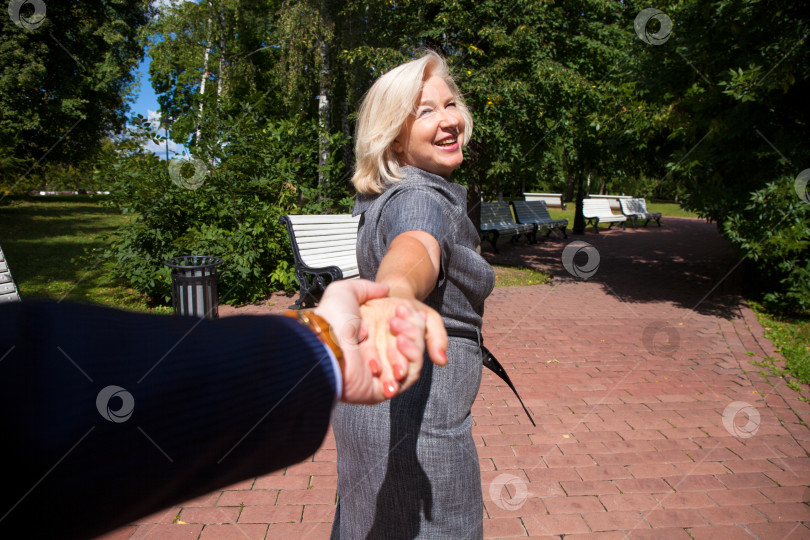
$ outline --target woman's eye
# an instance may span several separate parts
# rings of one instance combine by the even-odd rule
[[[456,103],[455,102],[451,102],[446,105],[446,108],[451,108],[451,107],[455,108],[456,107]]]
[[[427,108],[425,109],[420,109],[417,114],[418,117],[424,117],[428,115],[434,111],[431,109]]]

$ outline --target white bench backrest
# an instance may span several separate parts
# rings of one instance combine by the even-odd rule
[[[607,195],[589,194],[587,197],[597,199],[604,199],[608,200],[610,204],[610,208],[617,210],[621,209],[620,202],[622,200],[628,200],[633,198],[632,196],[622,195]]]
[[[649,212],[647,208],[646,201],[644,198],[638,198],[633,200],[638,204],[638,206],[641,212],[647,213]]]
[[[20,300],[16,286],[11,275],[9,267],[1,248],[0,249],[0,303],[13,302]]]
[[[356,248],[358,228],[360,216],[353,217],[347,214],[339,215],[287,215],[291,223],[302,262],[308,266],[315,268],[330,266],[337,266],[343,270],[355,270],[355,276],[357,267]]]
[[[523,194],[525,201],[545,201],[548,207],[558,208],[562,208],[563,203],[562,200],[562,194],[558,193],[531,193],[527,192]]]
[[[623,214],[628,215],[632,215],[640,213],[641,211],[638,204],[636,199],[620,199],[621,209]]]
[[[592,199],[588,198],[583,200],[583,215],[587,218],[609,216],[613,215],[608,199]]]

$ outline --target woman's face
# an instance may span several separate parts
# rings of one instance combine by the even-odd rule
[[[456,106],[455,97],[445,82],[441,77],[434,75],[425,80],[414,114],[409,117],[397,139],[393,143],[393,149],[397,155],[401,165],[410,165],[447,178],[463,161],[462,149],[465,124],[463,118]]]

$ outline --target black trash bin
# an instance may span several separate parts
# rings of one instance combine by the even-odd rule
[[[177,256],[164,262],[164,264],[172,269],[172,296],[175,315],[188,315],[213,319],[218,318],[217,267],[223,262],[221,258],[210,256]]]

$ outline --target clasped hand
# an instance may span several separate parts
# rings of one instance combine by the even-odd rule
[[[419,301],[386,297],[389,287],[367,280],[358,279],[333,282],[327,287],[315,313],[328,321],[344,354],[343,393],[341,400],[348,403],[374,404],[390,398],[406,390],[416,382],[421,371],[425,349],[433,362],[438,365],[446,365],[447,334],[441,317],[436,311]]]

